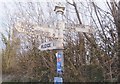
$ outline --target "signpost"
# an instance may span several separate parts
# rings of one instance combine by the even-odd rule
[[[59,6],[55,6],[55,10],[57,15],[59,16],[57,16],[58,20],[57,21],[58,25],[57,23],[58,27],[57,28],[41,27],[36,26],[35,28],[34,26],[34,30],[41,31],[45,33],[49,33],[48,36],[48,37],[52,37],[56,38],[56,40],[45,42],[40,45],[39,48],[41,51],[46,50],[57,50],[56,56],[57,60],[57,73],[59,77],[54,77],[54,80],[55,84],[58,84],[56,83],[60,82],[62,83],[63,81],[62,76],[64,69],[64,63],[63,48],[64,50],[63,43],[63,37],[64,39],[63,35],[63,31],[69,31],[78,32],[91,33],[95,32],[90,26],[86,25],[72,26],[69,28],[65,28],[65,23],[63,21],[63,19],[62,19],[65,7]],[[20,27],[17,27],[15,28],[20,32],[26,33],[26,32],[25,30],[21,28],[19,24],[18,26]]]

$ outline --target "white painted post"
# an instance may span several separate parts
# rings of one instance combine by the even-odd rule
[[[63,46],[63,31],[65,28],[65,23],[63,21],[63,16],[65,7],[59,6],[55,6],[55,10],[57,15],[57,21],[58,35],[58,41],[60,42],[60,46],[64,47]],[[57,71],[58,77],[59,75],[62,79],[63,73],[64,69],[63,71],[64,67],[64,59],[63,52],[63,48],[62,48],[58,50],[56,54],[57,62]]]

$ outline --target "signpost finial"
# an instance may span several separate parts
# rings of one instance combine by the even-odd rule
[[[55,11],[57,12],[55,13],[62,12],[63,15],[65,8],[64,6],[55,6],[54,12]]]

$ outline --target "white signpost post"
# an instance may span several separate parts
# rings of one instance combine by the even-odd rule
[[[63,42],[63,32],[65,30],[65,26],[64,23],[62,23],[63,21],[62,21],[62,16],[64,12],[64,10],[65,8],[61,6],[55,6],[55,10],[58,15],[58,17],[59,19],[58,19],[58,28],[61,28],[59,29],[60,31],[58,31],[60,34],[58,34],[58,39],[61,39],[62,40],[60,45],[63,46],[63,43],[62,42]],[[63,70],[64,69],[64,56],[63,56],[63,49],[60,50],[60,48],[56,54],[56,57],[57,57],[57,73],[59,77],[61,77],[62,78],[63,75],[62,75],[64,70]],[[74,27],[72,28],[74,32],[84,32],[84,33],[93,33],[94,31],[88,26],[81,25],[82,26],[82,28],[79,28],[79,27]],[[60,84],[62,84],[63,80],[61,82]],[[62,36],[62,39],[59,36]],[[59,24],[59,23],[62,23],[62,24]],[[57,84],[56,82],[55,84]],[[60,16],[61,16],[61,17]],[[66,31],[67,31],[67,30]],[[70,30],[71,31],[71,30]],[[62,35],[61,35],[62,34]],[[56,49],[57,50],[57,49]]]
[[[65,7],[59,6],[55,6],[55,10],[57,15],[58,21],[57,19],[58,23],[58,27],[57,28],[41,27],[37,27],[39,26],[34,27],[34,30],[38,31],[42,31],[46,33],[50,33],[48,35],[48,37],[52,37],[56,38],[56,40],[45,42],[40,45],[39,48],[41,51],[48,50],[57,50],[56,56],[57,60],[57,73],[59,77],[60,77],[62,82],[63,82],[62,78],[62,74],[64,70],[63,71],[64,67],[64,63],[63,48],[64,50],[63,43],[63,37],[64,39],[63,35],[63,31],[67,31],[78,32],[90,33],[94,33],[95,32],[90,26],[86,25],[72,26],[69,28],[65,28],[65,23],[63,21],[63,19],[62,19]],[[15,28],[20,32],[26,33],[26,31],[20,27],[20,25]],[[56,81],[56,76],[55,79],[54,81]]]

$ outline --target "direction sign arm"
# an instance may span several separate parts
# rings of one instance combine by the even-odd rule
[[[41,31],[43,31],[45,33],[49,33],[49,36],[47,37],[56,37],[57,39],[58,35],[58,32],[56,28],[52,27],[52,28],[47,27],[43,27],[38,26],[34,27],[34,30]]]
[[[89,33],[93,33],[94,32],[93,29],[92,29],[88,27],[84,28],[80,28],[76,27],[75,30],[75,31],[80,32]]]
[[[39,30],[45,32],[50,32],[50,33],[54,32],[54,29],[45,27],[41,27],[37,26],[39,27],[34,27],[34,30]]]
[[[65,29],[65,31],[69,31],[68,30],[71,32],[77,32],[90,33],[94,33],[95,31],[91,26],[85,25],[81,25],[77,26],[72,26],[69,28]]]

